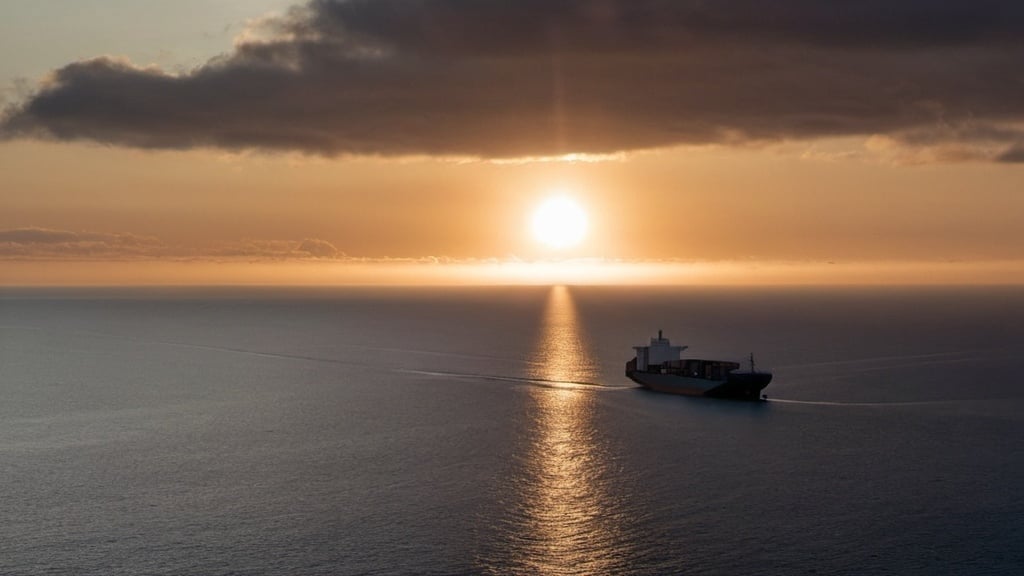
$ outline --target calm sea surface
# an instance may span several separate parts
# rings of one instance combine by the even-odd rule
[[[1024,291],[1019,288],[782,289],[544,288],[445,289],[124,289],[0,290],[0,574],[929,574],[1024,574]],[[768,402],[750,404],[667,396],[636,389],[622,374],[625,361],[660,328],[695,357],[741,360],[753,350],[761,367],[774,371]]]

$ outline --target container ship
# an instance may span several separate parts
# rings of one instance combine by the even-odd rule
[[[655,391],[681,395],[700,396],[745,400],[759,400],[763,398],[761,392],[771,381],[772,373],[756,371],[752,353],[750,357],[750,371],[740,371],[740,364],[735,362],[697,359],[682,359],[681,354],[688,346],[673,346],[659,329],[657,338],[651,338],[649,346],[635,346],[636,356],[626,364],[625,373],[627,377],[644,387]]]

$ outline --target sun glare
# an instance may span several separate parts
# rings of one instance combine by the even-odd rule
[[[535,239],[549,248],[562,249],[578,245],[586,235],[588,222],[587,214],[577,202],[566,196],[556,196],[547,199],[537,208],[532,217],[532,231]]]

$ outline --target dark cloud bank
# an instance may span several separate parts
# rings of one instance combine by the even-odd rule
[[[5,136],[94,141],[131,147],[296,150],[320,154],[418,154],[505,157],[608,152],[682,144],[725,143],[872,134],[886,135],[908,146],[959,145],[982,151],[977,156],[1008,161],[1024,161],[1024,3],[1019,0],[593,0],[314,0],[264,24],[262,39],[241,41],[233,52],[181,76],[104,57],[63,66],[29,99],[7,109],[0,129]]]

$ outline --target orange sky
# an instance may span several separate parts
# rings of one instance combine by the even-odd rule
[[[0,142],[0,284],[125,283],[399,283],[557,281],[614,282],[1019,282],[1023,259],[1024,163],[992,160],[1013,157],[1012,141],[961,136],[923,139],[905,127],[784,134],[786,127],[766,126],[752,113],[745,130],[767,130],[760,137],[701,140],[693,127],[675,144],[634,128],[629,118],[606,122],[608,128],[625,127],[622,151],[610,151],[614,134],[590,134],[583,123],[518,128],[509,133],[505,120],[494,124],[494,138],[533,138],[541,132],[573,149],[570,134],[589,134],[577,147],[596,156],[562,159],[490,155],[487,136],[464,131],[447,133],[452,149],[477,146],[481,153],[437,152],[428,141],[421,153],[387,152],[368,154],[310,149],[304,141],[269,150],[265,139],[234,147],[215,134],[205,145],[125,144],[126,129],[136,141],[157,128],[123,127],[116,133],[99,126],[68,139],[17,135]],[[557,192],[573,196],[590,215],[589,235],[580,246],[560,252],[543,247],[529,233],[529,216],[543,199]],[[52,69],[112,52],[130,58],[156,49],[143,38],[125,38],[122,51],[89,37],[87,25],[71,48],[26,64],[8,53],[0,62],[8,85],[30,86]],[[198,66],[205,48],[215,58],[218,48],[168,34],[167,45],[176,49],[160,59]],[[522,262],[580,259],[609,262],[603,275],[583,267],[563,266],[563,273],[522,271]],[[564,73],[554,87],[556,116],[572,123],[594,104],[556,96],[573,74]],[[5,91],[10,119],[33,90]],[[624,263],[660,262],[657,275],[623,271]],[[246,24],[237,20],[222,32],[237,42]],[[26,51],[34,40],[27,35],[7,41]],[[53,131],[55,124],[37,114],[26,120]],[[1004,133],[1021,123],[1000,113]],[[10,19],[29,18],[18,9],[0,8]],[[404,50],[429,51],[437,47],[417,44]],[[494,262],[516,263],[498,271]]]

